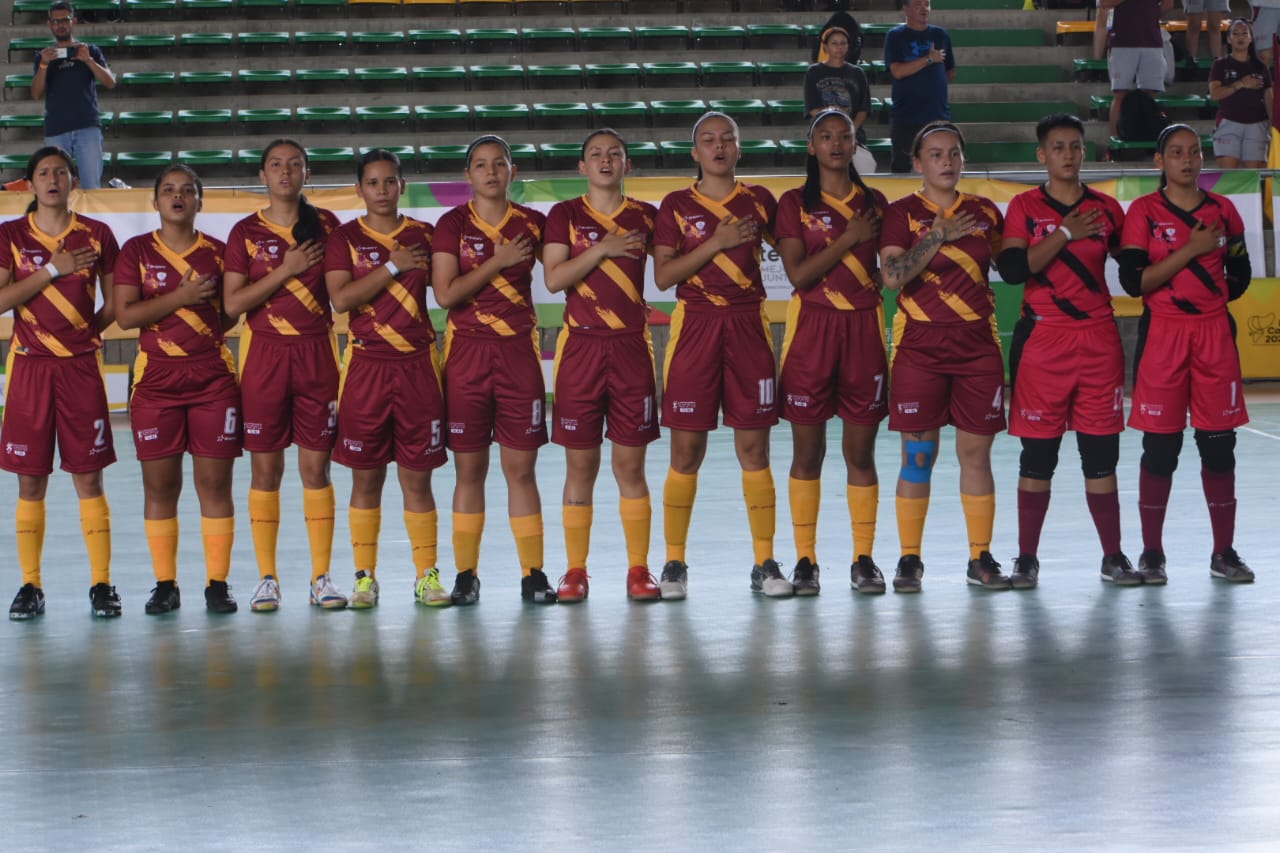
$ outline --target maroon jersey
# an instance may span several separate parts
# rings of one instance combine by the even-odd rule
[[[922,273],[903,287],[898,297],[898,306],[911,321],[954,325],[989,318],[994,314],[994,296],[989,286],[988,271],[991,261],[999,252],[1003,220],[998,208],[988,199],[959,192],[956,202],[945,212],[952,216],[965,211],[974,217],[974,230],[959,239],[943,244]],[[894,202],[889,208],[881,231],[881,248],[893,246],[908,250],[931,230],[940,209],[918,191]]]
[[[158,231],[134,237],[125,243],[116,262],[113,283],[115,287],[128,286],[137,287],[144,301],[175,290],[189,269],[196,275],[213,275],[216,295],[210,300],[181,308],[139,332],[139,348],[148,354],[172,357],[184,357],[218,351],[223,340],[222,323],[222,277],[225,243],[197,231],[196,243],[184,252],[175,252],[162,243]]]
[[[647,254],[637,257],[607,258],[587,274],[584,280],[570,287],[566,294],[565,323],[569,328],[644,329],[647,316],[643,293]],[[648,203],[626,198],[617,210],[606,214],[594,209],[584,196],[556,204],[549,213],[546,224],[545,242],[568,245],[571,257],[576,257],[589,249],[609,233],[639,232],[645,239],[647,249],[652,248],[652,236],[657,209]]]
[[[350,343],[353,348],[377,352],[408,354],[424,350],[434,342],[434,331],[429,320],[426,297],[430,281],[430,269],[409,269],[402,271],[369,302],[353,310],[349,318]],[[366,226],[364,217],[359,217],[335,229],[327,241],[325,271],[343,270],[360,279],[388,262],[391,252],[398,247],[421,247],[429,255],[431,251],[433,226],[406,216],[395,231],[384,235]]]
[[[1119,248],[1124,212],[1115,198],[1085,188],[1082,198],[1070,207],[1052,199],[1043,186],[1018,194],[1009,204],[1003,233],[1004,238],[1022,240],[1031,248],[1046,239],[1059,228],[1064,218],[1075,210],[1100,212],[1102,231],[1088,238],[1072,240],[1039,272],[1027,280],[1024,292],[1024,314],[1034,315],[1037,320],[1060,323],[1113,316],[1110,292],[1105,279],[1105,264],[1109,253]]]
[[[332,317],[323,278],[323,264],[317,263],[298,276],[287,280],[263,303],[247,312],[246,322],[254,333],[284,336],[326,334],[332,326]],[[249,282],[259,281],[281,265],[286,251],[295,244],[291,227],[278,226],[266,219],[260,211],[243,219],[233,227],[228,237],[224,271],[244,275]],[[326,236],[339,226],[339,221],[332,212],[320,208],[319,214]]]
[[[536,325],[536,314],[532,299],[532,272],[536,257],[530,256],[526,261],[502,271],[464,304],[450,309],[448,315],[448,331],[494,334],[506,337],[529,332]],[[434,239],[434,251],[456,256],[460,275],[464,275],[482,265],[493,256],[495,244],[504,239],[510,241],[527,235],[536,246],[541,245],[546,216],[535,209],[512,203],[501,223],[495,227],[484,221],[469,203],[449,210],[437,222]]]
[[[1211,192],[1206,192],[1204,200],[1191,212],[1170,203],[1160,191],[1136,199],[1128,209],[1122,234],[1122,245],[1145,250],[1152,264],[1158,263],[1188,242],[1191,231],[1199,220],[1207,226],[1222,225],[1225,240],[1209,252],[1196,258],[1176,273],[1166,284],[1143,296],[1144,303],[1153,313],[1174,316],[1211,313],[1225,310],[1228,300],[1228,290],[1225,279],[1226,242],[1244,236],[1244,224],[1231,200]]]
[[[99,278],[112,272],[119,252],[118,243],[105,223],[75,214],[62,234],[47,235],[36,227],[33,213],[0,225],[0,266],[10,272],[12,284],[37,272],[50,262],[60,242],[68,252],[91,246],[99,258],[94,266],[62,275],[14,310],[12,345],[17,353],[42,356],[65,357],[97,351],[103,343],[95,326],[96,286]]]
[[[775,233],[776,239],[793,238],[803,242],[807,255],[815,255],[823,250],[842,234],[853,217],[871,207],[871,200],[856,184],[846,198],[838,199],[823,192],[820,203],[812,212],[804,209],[803,188],[788,190],[779,200]],[[873,310],[881,305],[880,285],[874,275],[878,267],[877,241],[873,239],[857,244],[815,285],[805,290],[796,289],[796,293],[803,302],[841,310]],[[876,212],[883,218],[889,205],[883,194],[873,189]]]
[[[730,196],[721,202],[704,197],[694,186],[668,194],[663,200],[655,222],[654,245],[673,248],[680,255],[686,254],[712,238],[720,221],[730,215],[743,219],[754,219],[765,239],[772,241],[771,232],[777,205],[771,193],[763,187],[739,182]],[[677,298],[691,305],[708,305],[722,307],[763,302],[765,295],[760,269],[761,247],[759,242],[748,242],[716,255],[714,260],[677,287]]]

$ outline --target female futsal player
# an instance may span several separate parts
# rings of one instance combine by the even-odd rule
[[[145,526],[157,583],[144,609],[150,614],[167,613],[181,606],[177,583],[178,501],[183,485],[183,453],[192,453],[194,482],[201,509],[201,523],[206,566],[206,606],[213,612],[234,612],[237,605],[226,589],[234,534],[234,508],[231,491],[233,463],[242,451],[240,392],[232,356],[223,339],[224,330],[232,324],[222,310],[222,269],[225,244],[196,230],[194,222],[202,204],[203,183],[191,168],[174,164],[156,177],[152,202],[160,217],[160,229],[126,241],[116,262],[114,282],[118,324],[125,329],[140,328],[129,411],[135,446],[143,474]]]

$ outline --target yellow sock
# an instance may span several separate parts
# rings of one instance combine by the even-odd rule
[[[589,550],[591,528],[593,519],[593,506],[567,505],[563,507],[563,522],[568,568],[585,568]]]
[[[91,585],[102,583],[110,584],[111,534],[110,509],[105,494],[94,498],[80,500],[80,514],[82,530],[86,545],[91,572]]]
[[[219,518],[202,517],[201,521],[207,580],[226,581],[229,575],[235,528],[234,516]]]
[[[752,537],[755,563],[759,565],[773,557],[773,542],[776,526],[776,494],[772,474],[769,467],[758,471],[742,471],[742,487],[747,509],[749,525]]]
[[[648,566],[648,556],[650,544],[652,513],[651,499],[647,496],[642,498],[620,498],[619,506],[629,566]]]
[[[38,588],[42,588],[41,570],[43,545],[45,536],[46,516],[44,500],[32,501],[17,499],[15,521],[16,545],[18,561],[21,568],[23,584],[29,583]]]
[[[425,576],[427,571],[437,566],[438,554],[438,511],[432,510],[428,512],[404,512],[404,520],[410,543],[412,559],[418,579]]]
[[[381,516],[381,509],[377,507],[366,509],[349,507],[349,525],[355,571],[364,571],[375,576],[378,554],[378,542],[380,534]]]
[[[819,513],[821,489],[821,481],[789,478],[789,495],[797,560],[807,558],[816,566],[816,526]]]
[[[853,555],[855,560],[862,555],[872,557],[875,539],[879,497],[879,485],[875,484],[868,486],[847,486],[847,497],[853,534]]]
[[[978,559],[982,551],[989,551],[995,521],[995,493],[984,495],[968,495],[962,493],[960,496],[969,539],[970,559]]]
[[[179,528],[179,520],[175,517],[166,519],[145,519],[144,525],[153,564],[153,570],[157,581],[176,581]]]
[[[260,576],[274,576],[278,578],[276,560],[280,518],[280,491],[267,491],[250,488],[248,501],[250,529]]]
[[[523,576],[528,576],[533,568],[542,568],[544,545],[543,519],[540,513],[510,518],[510,524],[514,537]]]
[[[685,561],[687,537],[697,490],[697,474],[683,474],[669,469],[664,488],[663,502],[664,514],[664,528],[668,561]]]
[[[896,499],[896,510],[901,551],[902,555],[912,554],[921,556],[921,545],[930,498],[906,498],[899,495]]]
[[[452,538],[456,567],[460,571],[477,571],[481,539],[484,527],[485,513],[463,513],[456,511],[452,513]]]
[[[313,580],[328,573],[330,569],[336,512],[334,487],[330,485],[320,489],[303,489],[304,518],[307,530],[312,561],[312,574]],[[376,535],[374,539],[376,550]]]

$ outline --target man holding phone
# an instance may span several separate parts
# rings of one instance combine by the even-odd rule
[[[76,42],[73,36],[75,13],[71,3],[58,0],[49,7],[49,27],[55,38],[55,45],[36,52],[31,92],[34,99],[45,98],[45,144],[61,147],[72,155],[79,169],[81,189],[98,189],[101,185],[103,139],[96,87],[115,88],[116,79],[100,49],[93,45]]]

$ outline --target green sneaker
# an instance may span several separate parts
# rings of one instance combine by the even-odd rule
[[[370,609],[378,605],[379,587],[377,580],[370,574],[364,571],[358,571],[356,575],[356,583],[348,606],[353,609]]]
[[[450,593],[443,587],[437,568],[432,568],[422,577],[418,579],[415,588],[415,600],[420,604],[431,607],[446,607],[452,604]]]

